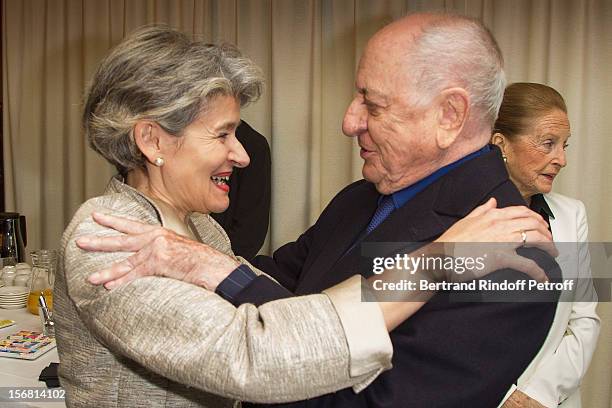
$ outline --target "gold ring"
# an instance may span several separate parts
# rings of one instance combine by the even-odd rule
[[[521,237],[522,241],[522,246],[524,247],[526,244],[527,239],[527,235],[525,231],[524,230],[520,230]]]

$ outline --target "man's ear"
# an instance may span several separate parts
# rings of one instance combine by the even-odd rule
[[[138,148],[150,163],[153,164],[158,157],[163,157],[161,146],[160,133],[160,128],[156,123],[151,121],[141,120],[142,121],[137,121],[133,129],[133,135],[134,141]]]
[[[497,132],[496,131],[491,138],[491,143],[498,146],[505,155],[505,149],[504,151],[505,145],[505,141],[506,143],[505,136],[501,133]]]
[[[436,139],[439,149],[448,149],[456,140],[464,126],[470,109],[469,104],[470,99],[466,90],[462,88],[457,87],[444,90],[437,98],[438,108],[438,130]]]

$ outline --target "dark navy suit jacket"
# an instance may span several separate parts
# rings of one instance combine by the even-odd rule
[[[394,349],[393,368],[379,376],[372,384],[359,394],[347,389],[313,399],[281,406],[294,407],[428,407],[496,407],[507,391],[537,354],[546,337],[554,317],[556,304],[552,302],[449,302],[449,293],[439,292],[419,311],[390,334]],[[367,225],[377,207],[378,193],[371,183],[359,181],[348,186],[337,195],[323,212],[318,221],[295,241],[280,248],[270,257],[256,257],[255,265],[278,280],[284,288],[261,276],[239,294],[239,302],[260,304],[273,299],[320,292],[359,272],[360,247],[350,247]],[[477,206],[496,196],[499,207],[524,204],[521,195],[509,179],[497,148],[463,164],[432,184],[391,215],[377,228],[363,242],[423,242],[433,240]],[[522,249],[523,253],[543,266],[553,281],[560,279],[560,272],[554,260],[540,250]],[[527,279],[517,271],[504,270],[493,273],[505,279]]]

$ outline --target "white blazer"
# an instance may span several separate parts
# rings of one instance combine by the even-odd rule
[[[589,365],[596,346],[600,325],[600,320],[596,313],[597,298],[592,283],[589,279],[579,279],[571,293],[562,293],[562,299],[591,299],[592,301],[573,302],[569,301],[560,301],[557,307],[555,317],[547,338],[541,350],[518,381],[517,388],[546,407],[581,408],[579,387]],[[543,195],[554,216],[549,219],[554,242],[587,243],[588,227],[585,208],[583,202],[555,193]],[[557,260],[564,276],[580,271],[585,271],[590,279],[590,257],[587,245],[559,244],[560,254]],[[568,253],[567,248],[576,248],[576,253]]]

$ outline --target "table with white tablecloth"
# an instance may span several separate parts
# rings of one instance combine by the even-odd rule
[[[0,385],[3,389],[10,388],[29,388],[34,387],[42,389],[46,387],[46,383],[37,380],[41,371],[52,362],[60,362],[56,348],[42,355],[34,360],[25,360],[13,358],[0,357]],[[0,329],[0,338],[4,338],[20,330],[42,331],[40,316],[33,315],[28,312],[26,308],[11,310],[0,308],[0,320],[7,319],[13,320],[17,323],[15,325]],[[38,401],[34,402],[28,402],[10,403],[7,406],[4,401],[2,406],[14,407],[66,408],[64,402],[59,402]]]

